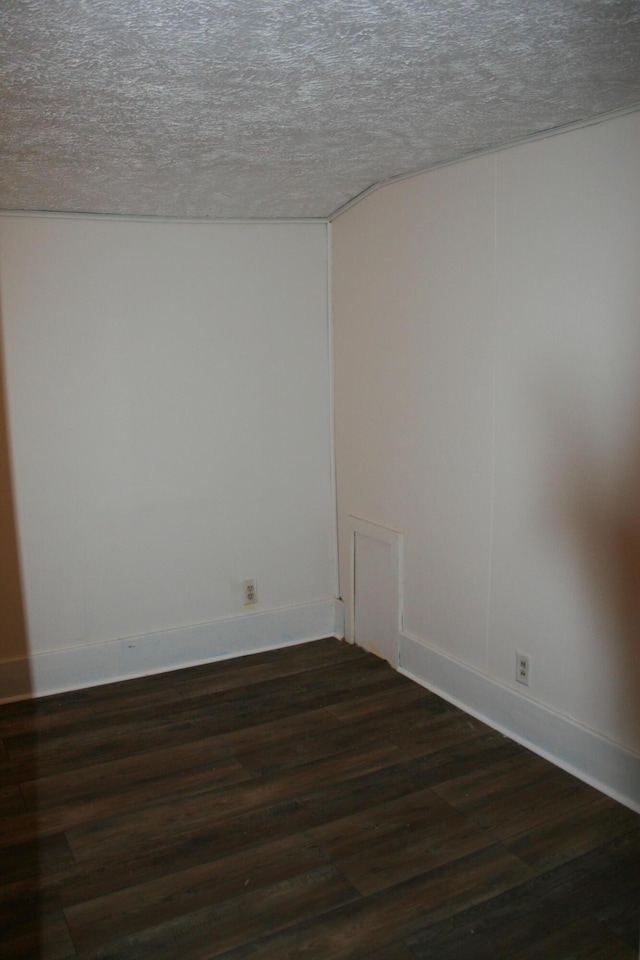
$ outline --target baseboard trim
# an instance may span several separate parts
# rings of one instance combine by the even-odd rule
[[[618,744],[512,689],[473,667],[451,658],[411,634],[403,632],[399,635],[400,672],[514,740],[635,811],[640,812],[640,757]]]
[[[172,630],[66,648],[0,663],[0,702],[38,697],[182,668],[205,662],[236,657],[343,634],[344,613],[342,601],[330,599],[311,603],[244,615]]]

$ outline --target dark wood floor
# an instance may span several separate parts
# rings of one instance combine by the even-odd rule
[[[639,817],[394,672],[384,662],[336,640],[326,641],[0,708],[0,937],[2,957],[185,960],[265,958],[272,960],[428,960],[569,960],[638,960]]]

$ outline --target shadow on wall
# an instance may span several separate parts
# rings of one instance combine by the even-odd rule
[[[640,402],[636,402],[636,408],[630,421],[631,427],[618,447],[604,451],[594,442],[584,421],[575,415],[564,434],[570,441],[564,444],[561,505],[562,515],[569,526],[571,535],[597,615],[603,624],[604,636],[614,637],[619,649],[614,651],[620,672],[619,697],[620,713],[636,742],[640,741]]]
[[[28,660],[28,648],[25,617],[18,551],[11,466],[2,341],[0,336],[0,574],[0,660]],[[11,694],[2,684],[0,688],[0,698]],[[26,689],[31,691],[30,677],[26,677]],[[0,333],[3,319],[0,314]]]
[[[3,815],[0,833],[0,890],[4,904],[0,916],[0,941],[20,954],[36,959],[42,957],[41,912],[39,885],[43,848],[38,838],[38,809],[28,808],[20,789],[20,782],[37,779],[37,733],[35,725],[37,706],[34,700],[26,699],[19,702],[0,704],[0,810]],[[12,684],[18,679],[20,695],[28,697],[33,692],[19,559],[14,504],[2,343],[2,318],[0,314],[0,699],[12,696]],[[29,743],[26,753],[21,749],[26,739]],[[11,663],[20,667],[16,672]]]

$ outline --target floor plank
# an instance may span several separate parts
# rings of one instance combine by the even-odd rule
[[[66,908],[65,914],[73,939],[80,950],[94,947],[105,941],[123,937],[163,922],[283,881],[326,865],[328,858],[303,832],[215,860],[176,873],[164,874],[156,879]]]
[[[121,890],[135,891],[138,885],[210,862],[214,863],[223,858],[238,853],[250,856],[254,846],[296,835],[317,822],[314,814],[297,801],[287,801],[273,807],[250,812],[228,820],[193,828],[175,842],[158,836],[152,845],[134,846],[124,854],[119,849],[112,854],[107,850],[99,857],[76,862],[63,873],[53,877],[46,889],[55,889],[63,906],[68,907]]]
[[[562,960],[569,956],[581,960],[637,960],[636,952],[616,937],[612,935],[593,918],[587,917],[553,932],[537,942],[529,945],[513,954],[512,960]]]
[[[264,938],[235,950],[220,954],[213,952],[209,956],[220,956],[227,960],[245,960],[250,957],[262,960],[297,960],[300,956],[338,960],[364,956],[383,946],[388,946],[425,924],[453,914],[475,903],[483,902],[505,889],[526,879],[530,874],[524,864],[498,847],[493,847],[372,896],[359,899],[325,916],[296,926],[278,935]]]
[[[507,891],[483,905],[424,928],[406,940],[417,960],[457,960],[462,957],[478,960],[492,960],[497,957],[511,957],[513,953],[545,939],[554,931],[587,917],[594,917],[620,939],[625,939],[622,928],[615,929],[616,921],[623,919],[624,932],[632,936],[625,941],[630,945],[637,944],[638,898],[638,856],[640,852],[640,832],[636,830],[589,853]],[[628,926],[629,919],[635,924],[632,930]]]
[[[638,953],[640,822],[635,814],[405,678],[371,655],[339,641],[328,639],[165,674],[0,707],[0,953],[2,957],[62,960],[209,960],[300,960],[547,960],[624,960]]]
[[[167,803],[164,799],[150,807],[120,816],[99,820],[67,830],[66,835],[75,857],[79,860],[100,856],[106,853],[111,856],[129,849],[132,842],[139,844],[152,844],[159,835],[166,841],[187,837],[192,830],[210,826],[214,823],[234,818],[239,813],[271,807],[292,797],[299,797],[327,778],[337,781],[383,766],[402,758],[402,753],[396,745],[371,746],[363,751],[345,751],[311,764],[306,764],[278,775],[254,779],[219,790],[180,797]]]
[[[246,942],[288,927],[301,920],[329,913],[338,905],[354,900],[357,894],[342,875],[331,865],[325,865],[314,870],[222,902],[172,919],[132,936],[110,941],[103,946],[84,952],[80,956],[94,960],[119,960],[129,960],[134,956],[140,960],[174,960],[179,957],[201,960],[218,955]]]

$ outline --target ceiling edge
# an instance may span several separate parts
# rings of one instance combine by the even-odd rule
[[[36,210],[24,210],[0,209],[0,217],[43,218],[81,220],[98,220],[120,222],[142,222],[157,223],[162,222],[174,224],[251,224],[255,225],[264,224],[325,224],[329,223],[329,217],[252,218],[177,217],[127,214],[114,214],[83,212]]]
[[[502,144],[492,146],[468,153],[462,156],[440,161],[419,170],[389,178],[383,181],[375,182],[330,214],[327,219],[330,223],[379,189],[388,185],[417,177],[434,170],[464,162],[479,157],[497,153],[528,143],[553,137],[576,130],[592,126],[620,117],[640,112],[640,102],[627,107],[553,127],[506,142]]]

